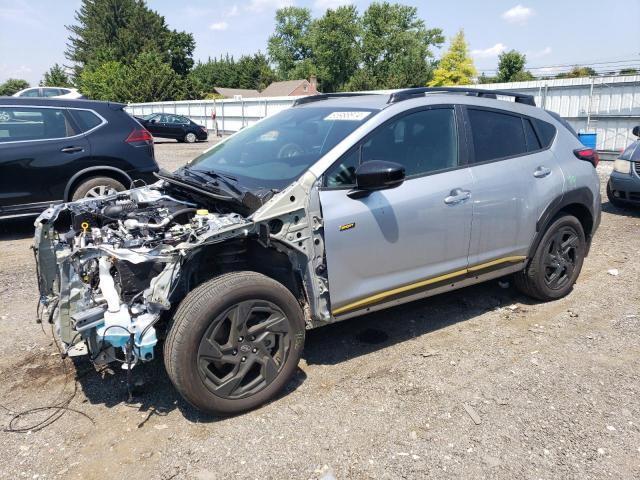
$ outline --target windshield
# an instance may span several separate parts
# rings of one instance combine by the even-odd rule
[[[188,166],[192,170],[207,172],[214,172],[232,177],[249,189],[264,188],[281,190],[295,180],[312,165],[372,115],[372,110],[348,108],[310,107],[287,109],[241,131],[226,141],[215,146],[192,161]]]

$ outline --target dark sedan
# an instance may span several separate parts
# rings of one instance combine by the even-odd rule
[[[83,100],[7,97],[0,99],[0,218],[32,215],[37,214],[52,204],[113,193],[124,190],[139,182],[150,183],[158,181],[154,174],[159,169],[154,157],[153,139],[150,133],[124,111],[124,104]]]
[[[146,129],[147,128],[155,137],[172,138],[182,142],[193,143],[197,141],[206,141],[208,137],[208,132],[206,127],[197,124],[185,116],[163,113],[155,113],[142,117],[138,117],[138,119]]]

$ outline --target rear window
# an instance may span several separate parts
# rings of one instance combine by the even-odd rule
[[[472,131],[472,136],[475,155],[475,163],[479,163],[523,154],[527,152],[527,146],[522,118],[518,116],[486,110],[468,109],[468,113]]]
[[[74,120],[78,125],[82,132],[86,132],[96,127],[102,123],[101,118],[97,116],[94,112],[87,110],[69,110]]]
[[[11,107],[0,107],[0,142],[40,140],[66,138],[77,134],[78,133],[69,121],[65,113],[64,109],[46,108],[30,108],[9,106]]]

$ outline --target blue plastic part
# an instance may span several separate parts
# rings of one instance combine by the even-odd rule
[[[595,133],[578,133],[578,136],[580,140],[584,146],[589,148],[596,149],[597,141],[597,134]]]

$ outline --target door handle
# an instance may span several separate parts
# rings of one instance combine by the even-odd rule
[[[543,166],[539,166],[534,172],[534,177],[539,178],[543,178],[551,174],[552,173],[551,169],[548,168]]]
[[[467,190],[458,188],[451,190],[450,195],[444,199],[444,203],[448,205],[454,205],[459,204],[467,200],[471,197],[471,192]]]
[[[74,146],[72,147],[66,147],[62,149],[61,148],[61,152],[66,153],[70,153],[83,152],[84,150],[84,148],[79,146]]]

